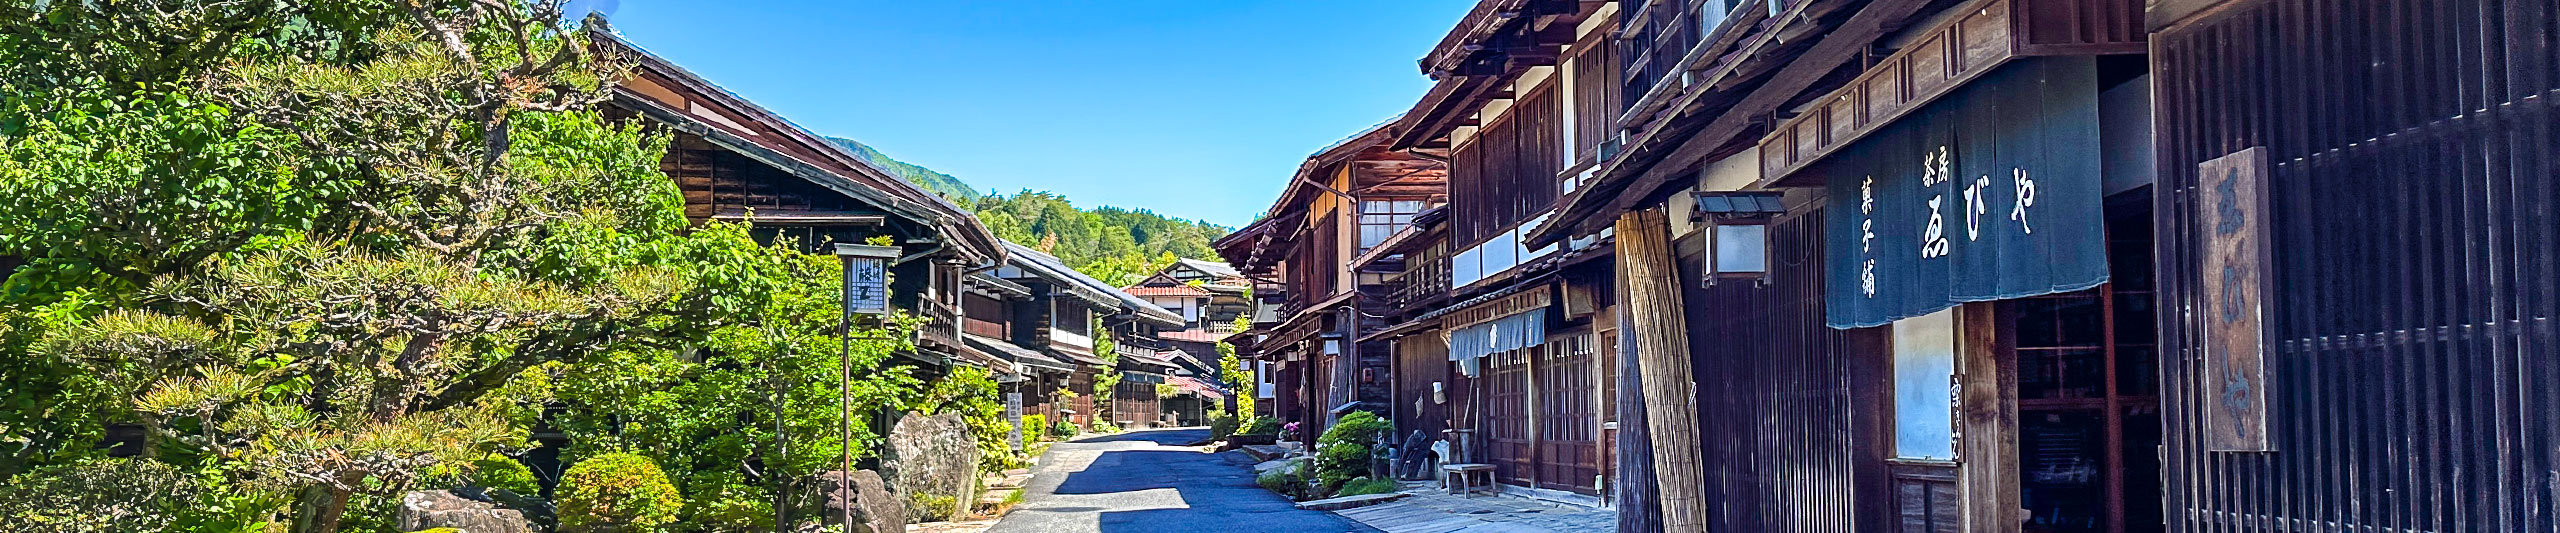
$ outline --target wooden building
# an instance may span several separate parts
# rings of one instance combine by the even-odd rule
[[[915,360],[937,369],[958,362],[985,364],[984,356],[966,346],[958,330],[964,273],[974,266],[1003,261],[1007,252],[969,211],[872,165],[843,148],[604,30],[590,32],[600,47],[636,62],[633,77],[618,84],[603,113],[610,119],[641,121],[663,129],[673,140],[661,168],[682,190],[686,215],[695,222],[749,222],[760,239],[791,242],[812,253],[830,253],[834,243],[862,243],[874,237],[886,237],[908,254],[891,262],[891,307],[926,319],[919,328]]]
[[[1419,64],[1435,86],[1391,128],[1390,148],[1448,161],[1447,204],[1418,217],[1417,226],[1387,237],[1352,263],[1361,276],[1377,279],[1383,326],[1363,337],[1363,344],[1392,348],[1398,437],[1419,433],[1451,442],[1453,452],[1442,462],[1493,464],[1497,481],[1511,487],[1563,499],[1605,503],[1615,469],[1610,455],[1615,352],[1618,324],[1612,310],[1611,239],[1597,234],[1549,245],[1525,245],[1521,234],[1552,214],[1560,197],[1579,189],[1603,152],[1616,93],[1615,50],[1610,38],[1615,3],[1544,0],[1481,1]]]
[[[1443,163],[1388,148],[1387,127],[1381,124],[1308,157],[1264,218],[1214,242],[1214,247],[1244,276],[1259,280],[1252,293],[1269,311],[1256,317],[1254,329],[1227,338],[1243,355],[1264,362],[1263,374],[1272,380],[1274,403],[1266,412],[1282,421],[1299,423],[1299,433],[1282,437],[1309,442],[1339,415],[1354,409],[1384,413],[1390,400],[1387,351],[1383,345],[1359,343],[1361,332],[1381,325],[1374,319],[1380,300],[1370,296],[1378,278],[1361,276],[1349,268],[1350,260],[1411,223],[1412,216],[1440,199],[1447,174]]]
[[[992,277],[1024,287],[1025,297],[1008,304],[986,297],[976,313],[992,323],[1009,316],[1010,326],[1002,347],[992,335],[971,340],[1013,354],[1031,370],[1025,383],[1017,387],[1024,412],[1089,428],[1098,420],[1127,428],[1153,427],[1161,422],[1154,385],[1162,382],[1174,366],[1160,357],[1164,343],[1156,337],[1157,329],[1181,325],[1181,317],[1076,271],[1053,256],[1020,244],[1005,242],[1009,261],[988,271]],[[1117,374],[1119,381],[1110,404],[1097,403],[1098,377]],[[1097,337],[1109,337],[1115,358],[1104,358]],[[1063,363],[1064,370],[1044,363]]]
[[[1661,509],[1631,517],[1629,527],[1683,531],[2147,531],[2160,529],[2158,356],[2152,276],[2149,68],[2140,2],[2132,0],[1747,0],[1736,2],[1620,2],[1620,99],[1603,161],[1553,218],[1523,235],[1526,245],[1544,245],[1605,231],[1618,241],[1618,291],[1637,335],[1626,343],[1643,401],[1619,404],[1656,460],[1641,464]]]
[[[2160,178],[2156,220],[2164,446],[2161,451],[2166,517],[2172,531],[2560,531],[2560,373],[2554,350],[2555,263],[2560,261],[2553,162],[2560,66],[2552,40],[2560,31],[2560,5],[2540,0],[2157,0],[2149,12]]]
[[[1176,368],[1169,376],[1190,378],[1179,382],[1177,397],[1162,398],[1168,421],[1184,425],[1206,424],[1208,412],[1233,408],[1225,403],[1235,396],[1229,393],[1246,384],[1223,384],[1217,344],[1238,331],[1237,322],[1255,308],[1248,296],[1253,282],[1228,264],[1188,258],[1175,261],[1137,284],[1123,288],[1123,292],[1182,316],[1185,324],[1157,332],[1156,337],[1165,343],[1158,355]]]

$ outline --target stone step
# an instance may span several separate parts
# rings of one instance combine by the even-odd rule
[[[1250,445],[1240,448],[1244,453],[1252,457],[1258,462],[1268,461],[1286,454],[1286,450],[1278,446],[1270,445]]]
[[[1410,496],[1404,493],[1377,494],[1350,496],[1300,502],[1296,504],[1297,508],[1305,510],[1332,511],[1362,507],[1395,501]]]

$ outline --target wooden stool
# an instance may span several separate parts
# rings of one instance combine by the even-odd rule
[[[1461,463],[1441,465],[1442,481],[1451,494],[1495,493],[1495,482],[1493,478],[1495,467],[1489,464],[1478,464]],[[1482,484],[1474,483],[1479,476],[1482,480]]]

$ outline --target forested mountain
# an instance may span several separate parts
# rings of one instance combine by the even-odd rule
[[[1084,273],[1111,284],[1122,286],[1136,283],[1180,257],[1220,261],[1209,244],[1232,229],[1203,222],[1169,218],[1143,209],[1132,210],[1109,206],[1079,210],[1064,196],[1049,192],[1025,190],[1012,195],[991,195],[980,198],[975,208],[982,223],[1001,238],[1044,250]]]
[[[895,159],[867,145],[851,139],[832,137],[826,137],[831,141],[849,150],[871,163],[899,177],[964,206],[970,205],[980,197],[974,188],[955,177]]]
[[[1078,208],[1065,196],[1050,192],[1025,190],[1012,195],[982,194],[956,177],[898,160],[853,139],[828,138],[885,170],[977,212],[982,222],[1001,238],[1049,252],[1079,271],[1114,285],[1131,285],[1178,258],[1221,261],[1208,244],[1232,230],[1218,225],[1166,217],[1146,210],[1114,207]]]

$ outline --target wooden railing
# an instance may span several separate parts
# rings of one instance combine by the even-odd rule
[[[947,346],[960,346],[959,327],[960,317],[953,307],[932,302],[925,302],[920,307],[920,313],[926,320],[917,328],[919,340],[925,342],[937,342]]]
[[[1422,303],[1446,294],[1451,287],[1451,265],[1447,257],[1417,258],[1408,264],[1408,270],[1396,278],[1401,283],[1390,296],[1391,303],[1399,309]]]
[[[1132,355],[1136,355],[1151,358],[1157,357],[1158,350],[1124,343],[1116,343],[1114,349],[1117,354],[1125,356]]]

